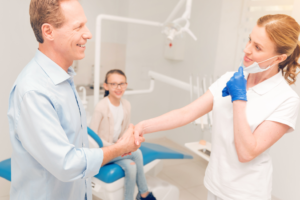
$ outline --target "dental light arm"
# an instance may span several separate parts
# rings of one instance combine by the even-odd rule
[[[171,21],[174,17],[179,11],[180,9],[184,4],[184,2],[187,0],[180,0],[175,7],[168,17],[165,21],[164,24],[171,22]]]
[[[155,82],[157,80],[168,84],[178,88],[182,89],[186,91],[191,92],[191,84],[163,75],[153,71],[149,71],[149,73],[148,74],[151,79],[150,86],[150,88],[146,90],[139,90],[127,91],[124,93],[125,95],[140,94],[150,93],[154,90]],[[198,86],[192,86],[194,94],[198,94],[198,92],[199,92],[203,93],[202,89],[200,92],[197,87]]]

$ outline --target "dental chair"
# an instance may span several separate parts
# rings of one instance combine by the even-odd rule
[[[7,159],[1,162],[0,163],[0,200],[1,198],[1,197],[8,196],[10,192],[10,188],[11,174],[11,159]]]
[[[143,142],[140,148],[143,155],[144,167],[144,171],[146,175],[147,182],[149,190],[152,191],[157,200],[179,200],[179,191],[177,187],[155,177],[162,169],[163,165],[161,159],[192,159],[192,156],[183,154],[170,149],[161,145]],[[104,200],[124,200],[124,178],[125,174],[122,168],[116,164],[107,164],[100,169],[99,174],[92,178],[93,195]],[[96,148],[103,147],[103,144],[101,140],[95,132],[88,127],[89,141],[90,148]],[[134,197],[138,192],[137,187],[136,187]]]
[[[183,154],[175,151],[163,146],[157,144],[147,143],[143,143],[140,148],[141,152],[142,150],[144,165],[144,171],[146,175],[147,183],[150,191],[152,191],[155,196],[158,200],[179,200],[179,191],[177,187],[155,177],[161,170],[163,166],[160,159],[192,159],[192,156]],[[103,200],[124,200],[124,177],[125,175],[123,169],[119,165],[115,164],[108,164],[100,168],[99,173],[92,178],[92,185],[93,195]],[[0,179],[4,179],[11,182],[11,159],[8,159],[0,162]],[[102,141],[96,133],[88,127],[89,142],[90,148],[96,148],[103,147]],[[136,187],[134,197],[138,192],[137,187]]]

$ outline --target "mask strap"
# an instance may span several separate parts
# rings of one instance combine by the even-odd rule
[[[267,61],[276,57],[278,57],[278,55],[275,56],[270,58],[266,60],[259,62],[257,63],[259,64]]]

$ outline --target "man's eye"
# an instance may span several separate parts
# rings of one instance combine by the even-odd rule
[[[113,86],[114,86],[118,85],[115,83],[110,84]]]

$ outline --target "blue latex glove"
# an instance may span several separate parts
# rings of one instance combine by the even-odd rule
[[[227,83],[225,88],[222,91],[222,96],[225,97],[229,95],[231,95],[232,101],[239,100],[247,101],[247,95],[246,97],[247,90],[246,92],[247,81],[244,76],[243,69],[243,67],[240,67],[238,71],[232,77]]]

